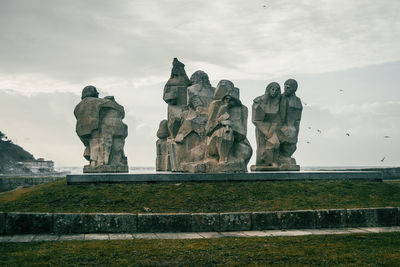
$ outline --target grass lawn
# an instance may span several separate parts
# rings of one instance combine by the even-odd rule
[[[208,239],[194,240],[141,240],[119,241],[79,241],[28,243],[0,243],[0,261],[2,266],[143,266],[212,266],[216,265],[237,266],[282,266],[379,266],[399,266],[400,260],[400,233],[383,233],[379,234],[359,234],[291,237],[239,238]]]
[[[48,212],[113,212],[143,213],[190,212],[223,212],[314,209],[400,206],[400,181],[383,182],[363,181],[322,181],[236,182],[194,183],[158,183],[122,184],[67,185],[65,180],[58,181],[29,188],[24,188],[0,194],[0,211],[7,212],[15,211]]]

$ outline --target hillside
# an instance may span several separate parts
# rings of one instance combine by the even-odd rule
[[[17,162],[28,161],[34,161],[35,159],[32,154],[26,151],[21,147],[13,143],[5,134],[0,131],[0,173],[6,174],[11,173],[24,173],[29,172],[18,166]]]

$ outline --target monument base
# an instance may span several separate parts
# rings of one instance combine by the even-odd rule
[[[252,172],[263,171],[298,171],[300,170],[300,166],[298,165],[289,165],[271,166],[267,166],[253,165],[249,168]]]
[[[247,171],[246,164],[243,162],[218,162],[214,160],[204,161],[206,162],[196,163],[181,163],[180,167],[178,172],[199,173],[246,173]]]
[[[105,165],[94,167],[89,165],[85,165],[83,169],[83,173],[128,173],[129,171],[129,169],[127,165],[123,166],[117,166]]]

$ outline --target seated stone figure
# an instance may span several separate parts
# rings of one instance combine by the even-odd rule
[[[175,139],[177,159],[180,163],[177,163],[179,171],[188,172],[206,172],[203,162],[205,157],[207,137],[205,132],[205,128],[208,117],[208,109],[213,97],[215,90],[215,88],[211,86],[208,76],[204,71],[197,71],[191,75],[190,81],[192,85],[187,88],[187,101],[188,105],[187,110],[183,112],[182,120],[182,124]]]
[[[272,170],[279,170],[279,156],[280,142],[278,138],[278,132],[280,129],[282,122],[282,113],[280,109],[281,91],[280,84],[273,82],[266,87],[265,94],[254,99],[254,102],[252,106],[252,121],[256,128],[256,141],[257,145],[256,160],[256,165],[251,166],[251,171]]]
[[[247,131],[247,122],[248,112],[247,108],[243,105],[239,99],[239,89],[235,87],[233,83],[227,80],[221,80],[218,85],[215,92],[213,101],[210,105],[208,113],[208,119],[206,127],[206,133],[208,137],[207,144],[207,156],[206,163],[207,172],[247,172],[247,165],[252,153],[251,147],[246,137]]]
[[[109,96],[102,99],[98,98],[98,94],[97,89],[93,86],[86,86],[82,92],[81,102],[74,108],[74,114],[77,120],[76,131],[80,139],[85,146],[84,157],[89,161],[89,165],[84,166],[83,173],[124,172],[128,172],[127,158],[124,153],[124,145],[127,134],[127,125],[121,122],[125,115],[124,108],[115,101],[114,97]]]

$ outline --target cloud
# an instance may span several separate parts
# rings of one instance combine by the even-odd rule
[[[0,72],[4,74],[44,74],[56,80],[78,83],[103,77],[117,77],[121,79],[136,81],[155,77],[160,83],[164,73],[169,71],[171,58],[178,57],[189,66],[189,72],[193,72],[192,68],[203,68],[216,79],[231,78],[259,78],[290,73],[316,73],[399,60],[400,35],[394,34],[400,30],[400,23],[397,16],[400,10],[400,4],[397,0],[367,1],[308,1],[270,0],[263,9],[263,1],[244,2],[239,0],[229,1],[158,1],[152,0],[122,1],[79,1],[75,0],[58,2],[48,0],[34,1],[17,1],[5,0],[0,2],[0,29],[2,33],[0,40]]]

